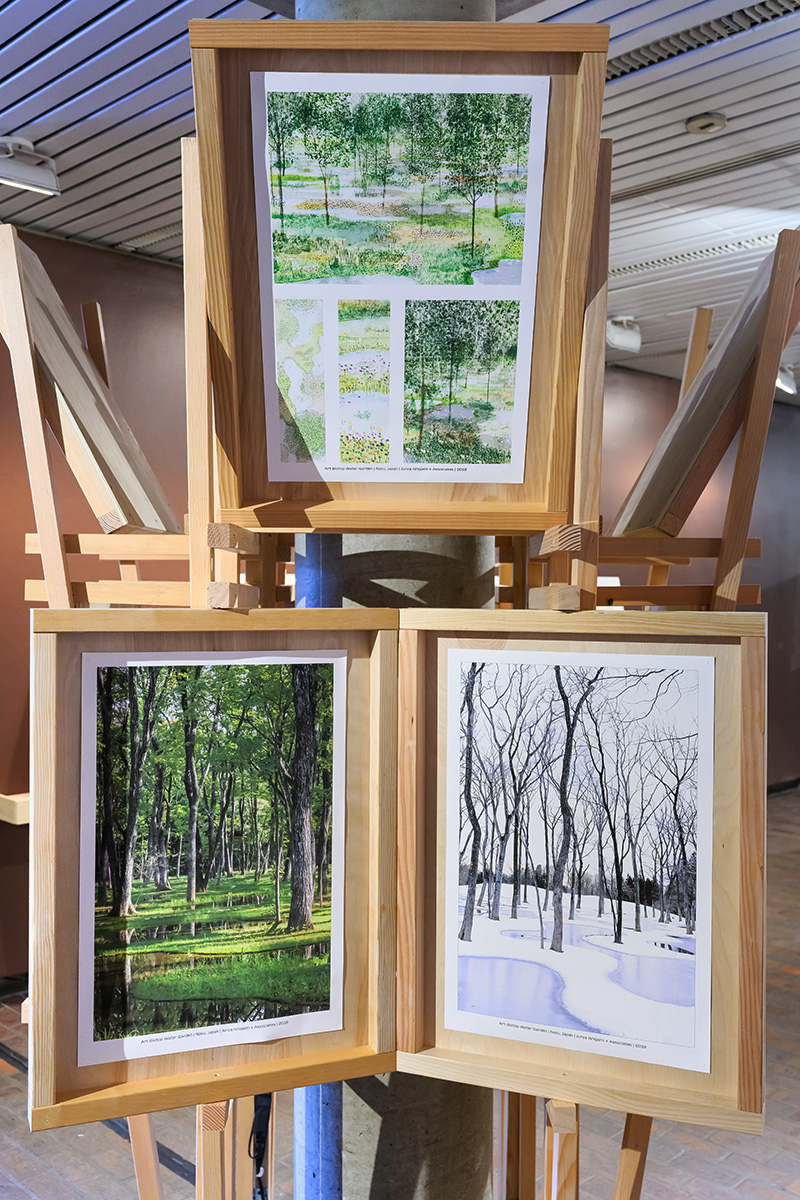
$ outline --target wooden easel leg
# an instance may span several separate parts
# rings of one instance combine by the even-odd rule
[[[653,1118],[634,1114],[627,1114],[613,1200],[640,1200]]]
[[[544,1200],[579,1200],[579,1114],[577,1105],[550,1099],[546,1102],[545,1139],[545,1171]]]
[[[201,1105],[197,1107],[197,1200],[232,1200],[232,1178],[230,1151],[226,1156],[226,1128],[230,1119],[231,1101]]]
[[[512,538],[512,608],[517,609],[527,609],[528,579],[528,540],[526,536]]]
[[[253,1200],[253,1163],[248,1150],[253,1118],[254,1106],[253,1097],[235,1099],[232,1104],[232,1115],[229,1124],[231,1131],[231,1147],[233,1171],[232,1200]]]
[[[156,1141],[150,1114],[143,1114],[128,1117],[128,1125],[139,1200],[163,1200]]]

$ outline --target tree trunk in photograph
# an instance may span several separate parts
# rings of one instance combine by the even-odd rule
[[[287,933],[313,928],[313,903],[315,859],[312,831],[312,795],[316,765],[317,747],[316,724],[316,666],[312,664],[298,664],[291,667],[295,718],[295,746],[292,767],[292,781],[290,803],[289,855],[292,875],[290,907],[287,923]]]
[[[487,1200],[491,1195],[492,1145],[492,1091],[483,1088],[395,1074],[299,1090],[295,1095],[295,1200],[345,1197],[349,1200],[438,1200],[447,1195],[464,1200]],[[297,539],[296,588],[300,607],[494,607],[494,539],[489,538],[383,535],[308,535]],[[381,0],[296,0],[296,19],[428,21],[433,8],[437,21],[495,21],[495,0]]]

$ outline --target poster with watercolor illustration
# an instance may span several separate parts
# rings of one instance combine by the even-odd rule
[[[272,1039],[342,1028],[345,680],[346,651],[315,654],[84,654],[82,665],[81,822],[78,1065]]]
[[[522,482],[524,470],[549,82],[545,77],[361,75],[253,73],[251,81],[269,476],[276,480],[440,480]]]
[[[448,662],[445,989],[445,1024],[448,1028],[706,1072],[710,1070],[710,972],[714,663],[706,657],[450,649]]]

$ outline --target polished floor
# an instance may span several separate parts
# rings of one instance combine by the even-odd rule
[[[800,793],[794,792],[771,798],[768,805],[767,1110],[765,1135],[759,1138],[664,1122],[655,1122],[643,1192],[645,1200],[769,1200],[800,1195]],[[26,1034],[18,1017],[23,991],[15,981],[0,983],[0,1200],[135,1200],[137,1192],[124,1121],[116,1121],[36,1134],[28,1132],[26,1116]],[[581,1200],[611,1200],[623,1120],[621,1115],[582,1109]],[[187,1200],[194,1195],[194,1109],[157,1115],[155,1133],[160,1144],[164,1200]],[[291,1095],[281,1094],[278,1107],[275,1200],[291,1199]]]

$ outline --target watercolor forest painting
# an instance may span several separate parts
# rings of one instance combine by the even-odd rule
[[[354,283],[365,277],[403,277],[422,285],[520,284],[531,116],[531,96],[517,93],[465,93],[292,92],[267,90],[267,118],[275,283],[300,283],[326,279]]]
[[[450,715],[459,748],[449,784],[451,832],[448,866],[450,983],[449,1022],[453,1027],[707,1071],[710,973],[710,745],[700,712],[713,684],[713,663],[638,656],[619,661],[564,655],[461,652],[449,678],[457,685],[458,712]]]
[[[409,300],[405,307],[405,362],[404,455],[406,462],[479,463],[507,463],[511,461],[512,421],[515,395],[519,302],[512,300]]]
[[[86,903],[82,970],[92,1018],[82,1032],[93,1048],[129,1042],[222,1027],[230,1031],[254,1029],[263,1040],[272,1022],[285,1036],[294,1022],[329,1016],[332,1007],[332,909],[334,890],[341,887],[341,865],[335,855],[334,773],[341,769],[334,738],[334,661],[309,661],[116,664],[107,661],[96,669],[96,788],[84,797],[85,815],[94,827],[94,884],[91,911]]]
[[[389,462],[390,381],[390,301],[338,300],[340,455],[342,462]]]
[[[320,300],[293,298],[276,299],[275,306],[277,369],[280,400],[281,450],[283,460],[289,462],[304,462],[324,458],[326,451],[324,369],[322,359],[323,314]]]

